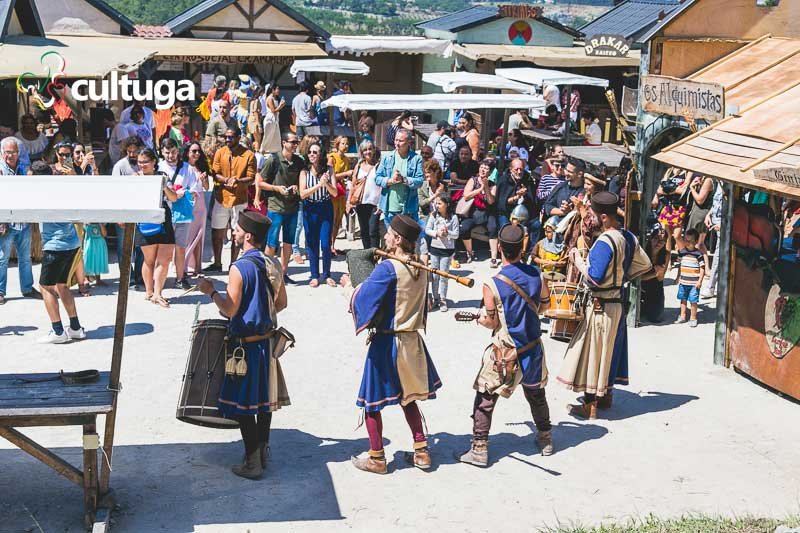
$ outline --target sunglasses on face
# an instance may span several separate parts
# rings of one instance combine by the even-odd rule
[[[236,138],[236,136],[234,135],[226,135],[225,138],[227,140],[232,140]]]
[[[288,144],[296,145],[300,142],[296,140],[287,140],[289,141],[284,141]]]
[[[70,153],[58,153],[57,155],[60,157],[65,158],[70,156],[72,154]]]
[[[199,149],[192,149],[188,151],[191,153],[201,153],[201,150]]]
[[[319,155],[320,153],[320,151],[316,150],[311,150],[313,151],[308,151],[309,155]]]
[[[137,162],[139,166],[148,165],[153,163],[153,161],[151,160],[138,160]]]

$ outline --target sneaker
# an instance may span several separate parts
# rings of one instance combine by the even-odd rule
[[[178,289],[188,290],[193,287],[192,286],[186,279],[187,278],[184,278],[180,280],[176,280],[175,284],[175,288]]]
[[[674,324],[682,324],[687,322],[687,320],[688,319],[679,317],[675,320]]]
[[[698,321],[696,320],[690,320],[689,322],[689,326],[693,328],[697,327],[698,325]]]
[[[714,293],[707,291],[701,291],[700,294],[700,298],[705,299],[711,299],[715,297],[716,296]]]
[[[490,267],[493,268],[498,268],[499,264],[499,262],[498,260],[493,258],[490,262]]]
[[[31,298],[39,300],[42,300],[42,294],[34,288],[29,292],[25,293],[23,293],[23,297],[27,298]]]
[[[207,273],[216,272],[221,272],[222,270],[222,264],[213,263],[202,269],[202,272],[209,272]]]
[[[70,340],[81,340],[86,339],[87,336],[83,327],[76,330],[70,327],[66,327],[65,331]]]
[[[439,300],[432,299],[431,302],[430,310],[432,311],[438,309],[440,309],[439,308],[441,304]]]
[[[57,335],[53,330],[50,330],[47,336],[39,338],[37,341],[38,344],[63,344],[69,342],[70,338],[65,330],[61,335]]]
[[[445,313],[448,311],[448,308],[446,300],[442,300],[439,307],[440,312]]]

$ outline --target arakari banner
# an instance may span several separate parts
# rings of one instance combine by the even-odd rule
[[[725,108],[724,89],[722,85],[714,83],[702,83],[664,76],[648,75],[642,77],[640,85],[640,104],[646,112],[703,119],[711,122],[718,121],[724,117]]]

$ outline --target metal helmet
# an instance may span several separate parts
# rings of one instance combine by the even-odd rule
[[[512,211],[510,217],[509,216],[511,223],[516,222],[524,224],[529,220],[530,216],[528,211],[526,207],[520,202]]]

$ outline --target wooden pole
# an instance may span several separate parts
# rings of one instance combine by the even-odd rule
[[[105,457],[102,461],[99,491],[101,498],[109,492],[110,473],[110,464],[112,460],[114,434],[120,384],[121,361],[123,349],[129,287],[131,272],[131,265],[135,228],[135,224],[126,222],[122,257],[119,266],[120,271],[113,347],[112,352],[112,360],[109,381],[109,389],[114,392],[112,407],[111,411],[106,415],[104,436],[102,449]]]
[[[334,116],[334,110],[333,106],[329,106],[326,111],[328,116],[329,128],[329,139],[328,143],[329,149],[329,153],[335,150],[332,144],[335,137],[335,127],[333,118]],[[332,87],[333,77],[332,73],[328,73],[326,76],[327,85],[326,90],[330,90],[329,97],[332,92]]]
[[[719,248],[717,272],[718,285],[717,290],[717,302],[714,351],[713,360],[715,365],[722,365],[726,364],[727,347],[728,343],[731,296],[734,290],[733,281],[735,254],[731,243],[735,187],[729,183],[723,182],[719,185],[724,188],[726,200],[723,205],[724,209],[720,227],[717,245]]]
[[[508,133],[510,114],[510,109],[506,108],[504,111],[503,127],[502,146],[498,147],[499,151],[498,178],[498,183],[505,168],[506,156],[506,147],[508,140]]]
[[[569,137],[571,125],[571,96],[572,86],[568,84],[565,88],[567,96],[566,103],[566,111],[564,136],[563,141],[563,146],[568,146]]]

